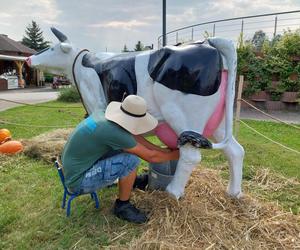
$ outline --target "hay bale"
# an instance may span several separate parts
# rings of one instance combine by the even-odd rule
[[[145,192],[135,192],[133,198],[139,207],[151,213],[151,218],[148,224],[143,227],[143,234],[139,238],[132,241],[128,247],[131,249],[295,249],[300,247],[300,217],[289,212],[285,212],[275,204],[261,202],[252,198],[247,194],[241,200],[232,199],[225,194],[226,186],[222,181],[219,172],[215,170],[208,170],[198,169],[194,171],[186,190],[186,196],[178,202],[168,197],[167,193],[156,191],[151,193]]]
[[[66,142],[68,138],[68,137],[73,130],[74,129],[58,129],[40,135],[33,138],[32,139],[22,140],[22,142],[24,146],[24,154],[31,158],[42,160],[47,161],[45,162],[51,163],[55,160],[58,155],[60,155]]]

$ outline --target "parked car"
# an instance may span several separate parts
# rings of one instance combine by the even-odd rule
[[[66,78],[62,76],[54,76],[53,79],[52,88],[55,89],[59,88],[61,86],[69,85],[71,84],[69,80]]]

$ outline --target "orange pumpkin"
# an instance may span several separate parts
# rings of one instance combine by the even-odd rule
[[[13,154],[23,151],[23,146],[21,142],[17,141],[8,141],[0,145],[0,153],[7,154]]]
[[[0,129],[0,144],[1,144],[11,139],[11,134],[9,130],[7,129]]]

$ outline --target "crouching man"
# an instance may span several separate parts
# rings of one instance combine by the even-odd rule
[[[119,194],[118,198],[115,202],[113,211],[116,216],[127,221],[135,223],[143,223],[147,221],[147,217],[145,213],[136,208],[129,200],[136,177],[136,169],[140,162],[139,157],[149,162],[162,162],[170,160],[175,160],[179,158],[179,150],[162,149],[144,139],[140,134],[148,132],[155,128],[158,123],[156,119],[146,112],[147,108],[144,99],[135,95],[130,95],[125,98],[123,102],[111,102],[107,107],[105,114],[101,111],[95,112],[79,124],[70,136],[65,146],[61,157],[64,168],[65,182],[70,191],[74,192],[89,193],[110,185],[117,179],[119,179]]]

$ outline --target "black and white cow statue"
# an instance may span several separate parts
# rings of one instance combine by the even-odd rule
[[[230,172],[230,179],[227,191],[229,195],[239,198],[242,194],[241,187],[244,150],[232,135],[233,107],[235,92],[236,60],[236,51],[232,42],[221,38],[209,38],[204,42],[194,42],[186,45],[174,46],[167,46],[155,51],[148,51],[116,54],[110,53],[102,53],[94,54],[85,49],[81,50],[74,47],[70,42],[67,37],[55,28],[50,28],[60,43],[28,58],[27,63],[31,66],[56,74],[66,75],[79,90],[85,109],[89,114],[98,109],[104,110],[110,101],[121,101],[126,95],[135,94],[144,98],[148,106],[148,111],[160,121],[154,132],[165,144],[171,148],[180,147],[180,157],[174,177],[165,191],[177,199],[183,196],[185,187],[192,171],[201,162],[201,152],[199,148],[221,149],[225,154],[229,162]],[[215,142],[211,143],[207,138],[212,138]]]

